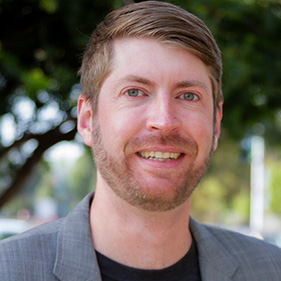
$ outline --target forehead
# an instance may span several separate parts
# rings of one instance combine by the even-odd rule
[[[168,80],[172,79],[183,80],[197,80],[211,87],[209,68],[197,57],[189,51],[178,44],[163,43],[151,38],[121,38],[115,39],[113,43],[112,62],[111,73],[122,75],[128,75],[132,76],[136,75],[151,79],[162,79]]]

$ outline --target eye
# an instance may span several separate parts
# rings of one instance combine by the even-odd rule
[[[125,94],[126,95],[130,97],[144,96],[142,95],[144,95],[143,92],[138,89],[130,89],[126,91]]]
[[[197,95],[193,93],[189,92],[186,92],[179,96],[179,98],[189,101],[199,100],[197,99],[199,99]]]

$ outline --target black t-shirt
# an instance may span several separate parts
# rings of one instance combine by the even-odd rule
[[[175,264],[169,267],[163,269],[157,270],[146,270],[129,267],[122,264],[116,262],[104,256],[98,252],[96,252],[99,265],[103,281],[188,281],[201,281],[200,268],[199,269],[198,255],[196,245],[194,241],[193,241],[190,249],[186,255],[180,260]]]

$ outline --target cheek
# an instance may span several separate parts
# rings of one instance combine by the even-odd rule
[[[206,141],[207,142],[213,138],[213,120],[211,119],[209,120],[202,120],[197,126],[198,130],[197,135],[198,133],[198,139],[204,142]]]
[[[190,132],[190,133],[195,139],[205,138],[213,134],[213,115],[207,110],[204,111],[202,110],[198,111],[194,111],[184,112],[178,117],[180,117],[182,129],[186,131],[187,133]]]
[[[209,115],[192,113],[186,120],[184,128],[185,132],[197,143],[199,151],[199,154],[204,154],[209,153],[212,147],[213,137],[213,116]]]
[[[213,130],[213,122],[206,122],[204,127],[202,126],[200,133],[199,137],[198,135],[198,140],[199,154],[205,161],[206,156],[210,154],[211,151],[213,151],[213,135],[214,137]]]
[[[119,153],[124,150],[125,146],[130,139],[137,135],[140,129],[140,126],[136,114],[132,115],[125,112],[118,112],[113,113],[113,112],[109,110],[110,114],[100,114],[99,116],[101,132],[103,142],[106,149],[110,150],[115,153]]]

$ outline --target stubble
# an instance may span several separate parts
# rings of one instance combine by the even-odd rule
[[[206,157],[204,161],[199,167],[195,167],[194,164],[198,151],[197,145],[189,139],[184,139],[178,135],[160,136],[147,136],[141,138],[137,137],[129,141],[124,148],[124,157],[120,158],[109,153],[104,146],[100,126],[98,120],[95,120],[93,124],[93,139],[92,150],[97,169],[102,177],[115,194],[133,206],[149,211],[157,211],[161,212],[171,210],[181,205],[189,198],[208,168],[212,154],[212,145],[209,153]],[[153,144],[171,145],[180,148],[190,153],[184,157],[190,157],[190,164],[174,184],[172,195],[166,196],[164,187],[160,193],[153,192],[145,186],[145,181],[141,181],[134,176],[133,168],[128,163],[128,155]],[[155,177],[167,177],[167,173],[155,172]]]

